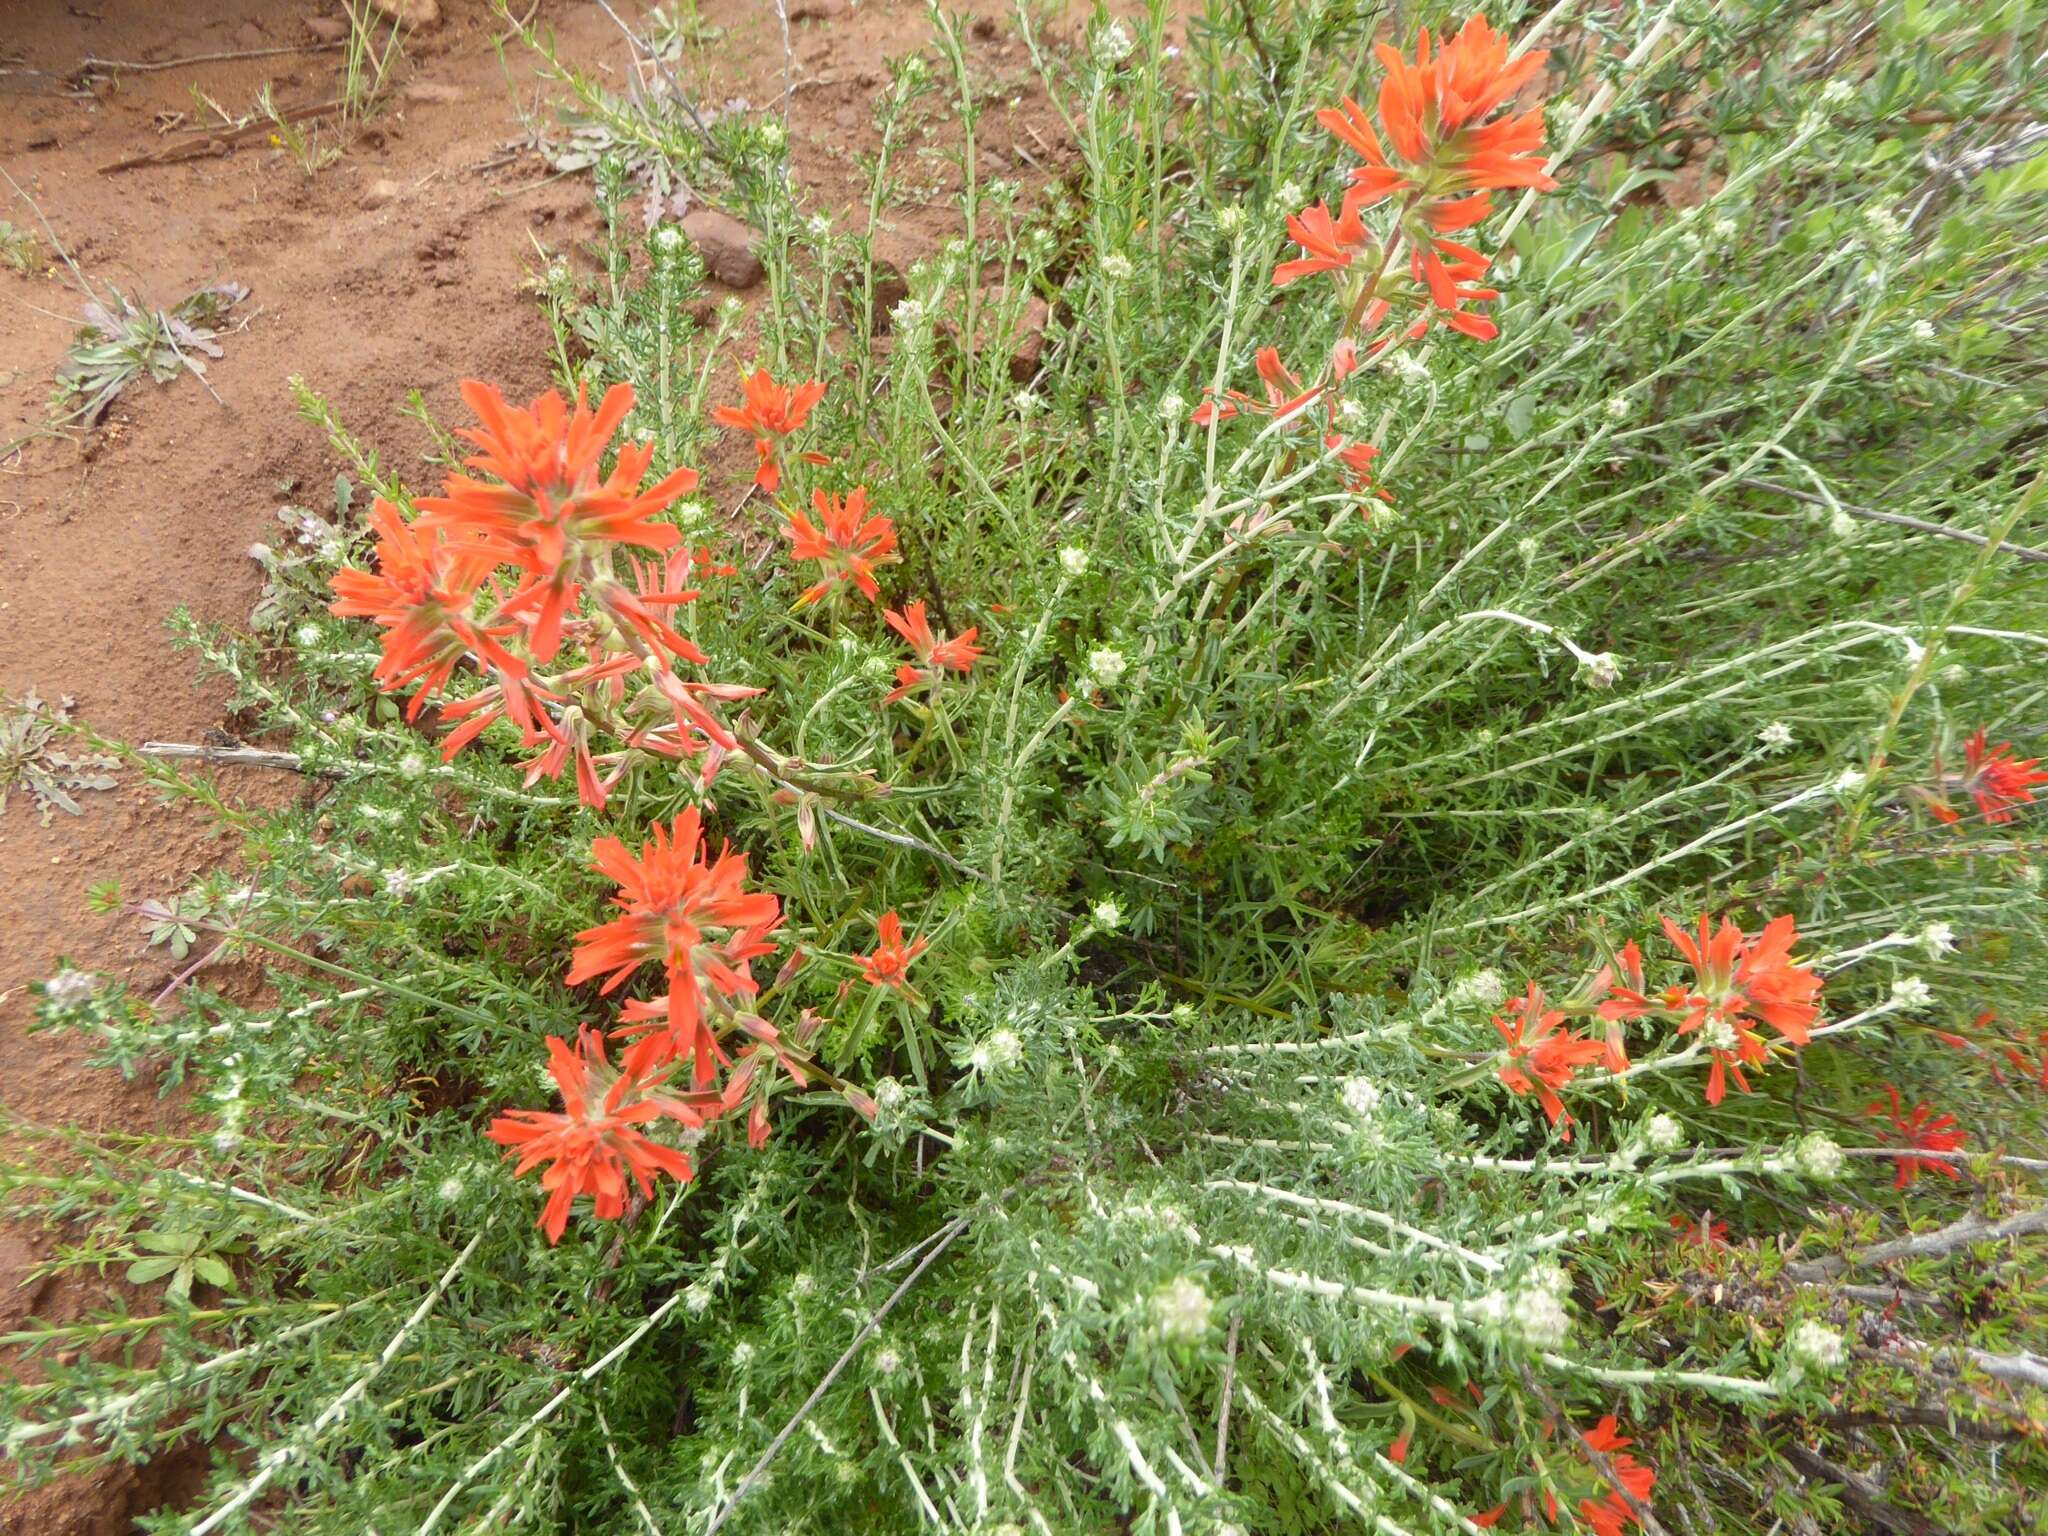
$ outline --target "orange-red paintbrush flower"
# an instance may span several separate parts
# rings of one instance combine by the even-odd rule
[[[1634,1442],[1618,1433],[1617,1419],[1610,1414],[1582,1436],[1586,1447],[1603,1455],[1613,1479],[1603,1497],[1580,1499],[1580,1517],[1600,1536],[1620,1536],[1626,1524],[1640,1524],[1635,1507],[1646,1506],[1656,1481],[1655,1469],[1638,1461],[1623,1449]]]
[[[692,1127],[702,1124],[699,1113],[665,1090],[664,1074],[621,1073],[607,1062],[601,1035],[581,1029],[575,1051],[560,1037],[548,1037],[549,1071],[561,1092],[563,1112],[512,1110],[495,1117],[485,1134],[517,1158],[515,1173],[520,1176],[545,1163],[540,1183],[549,1196],[538,1221],[552,1245],[560,1240],[576,1196],[589,1195],[599,1219],[615,1219],[624,1214],[629,1176],[644,1196],[652,1196],[653,1176],[661,1172],[687,1183],[694,1174],[687,1154],[649,1140],[639,1127],[666,1117]]]
[[[495,387],[470,379],[460,389],[483,425],[460,433],[482,449],[464,464],[490,480],[451,474],[440,497],[420,498],[421,526],[488,540],[528,574],[504,610],[528,622],[535,659],[549,661],[559,649],[562,626],[592,574],[589,545],[610,543],[665,550],[680,542],[679,530],[652,518],[699,483],[695,470],[678,468],[649,488],[642,485],[654,451],[650,444],[624,444],[609,475],[599,475],[599,460],[634,402],[630,385],[613,386],[593,413],[581,388],[573,412],[558,392],[547,391],[524,409],[509,406]]]
[[[772,893],[746,891],[747,859],[724,845],[716,857],[708,857],[697,808],[689,807],[667,829],[658,824],[636,858],[617,837],[600,837],[591,845],[594,865],[621,887],[614,901],[622,915],[607,923],[579,932],[567,981],[572,985],[604,975],[603,993],[613,991],[646,962],[663,964],[669,981],[669,1024],[694,1055],[694,1081],[709,1082],[723,1053],[703,1015],[704,988],[728,998],[755,993],[748,961],[774,949],[768,938],[780,924],[780,905]]]
[[[945,669],[967,674],[985,652],[973,644],[980,630],[972,626],[957,637],[941,637],[932,630],[926,615],[926,604],[921,600],[909,604],[903,612],[884,610],[884,620],[912,649],[923,667],[899,666],[895,675],[899,686],[885,698],[884,705],[893,704],[917,687],[938,681]]]
[[[1561,1028],[1567,1016],[1560,1010],[1547,1009],[1545,992],[1532,981],[1523,997],[1508,1002],[1505,1018],[1497,1016],[1492,1020],[1507,1048],[1495,1075],[1516,1096],[1536,1095],[1551,1125],[1562,1126],[1562,1137],[1569,1142],[1573,1120],[1559,1096],[1580,1067],[1600,1059],[1607,1049],[1601,1041],[1582,1038]]]
[[[815,603],[843,584],[852,583],[871,601],[879,599],[880,589],[874,573],[877,566],[898,563],[895,526],[889,517],[867,513],[867,489],[862,485],[842,497],[817,489],[811,501],[819,522],[815,525],[800,511],[793,511],[783,533],[791,542],[793,559],[820,561],[823,576],[799,597],[799,606]]]
[[[1955,824],[1961,816],[1947,804],[1944,791],[1951,787],[1971,797],[1986,823],[1999,825],[2014,821],[2014,807],[2035,803],[2034,786],[2048,784],[2048,773],[2037,769],[2040,758],[2018,759],[2010,741],[1989,747],[1986,729],[1980,728],[1965,742],[1966,772],[1959,775],[1940,774],[1940,789],[1922,793],[1932,813],[1944,823]]]
[[[523,677],[525,669],[472,614],[472,599],[498,558],[488,544],[469,538],[451,541],[432,529],[406,523],[397,506],[380,499],[374,503],[369,521],[377,539],[375,572],[343,568],[329,582],[336,597],[329,610],[338,617],[367,617],[384,629],[383,656],[373,675],[383,690],[391,693],[417,682],[424,683],[407,711],[413,719],[448,680],[456,666],[469,654],[508,677]]]
[[[1957,1128],[1957,1121],[1952,1114],[1935,1114],[1930,1104],[1922,1100],[1910,1111],[1905,1111],[1896,1086],[1885,1084],[1889,1102],[1889,1117],[1896,1136],[1903,1144],[1917,1151],[1945,1153],[1955,1151],[1968,1140],[1968,1132]],[[1942,1159],[1901,1156],[1896,1159],[1895,1188],[1908,1188],[1923,1171],[1938,1173],[1954,1181],[1962,1176],[1954,1165]],[[1868,1106],[1867,1113],[1874,1115],[1886,1112],[1886,1103],[1878,1102]]]
[[[758,464],[754,483],[770,495],[779,489],[781,478],[780,451],[783,439],[803,426],[810,412],[826,393],[825,383],[814,379],[792,388],[777,383],[764,368],[742,378],[743,403],[740,407],[718,406],[710,413],[717,424],[754,435]],[[823,454],[807,453],[800,456],[808,462],[821,465],[830,462]]]
[[[871,986],[893,988],[915,999],[907,978],[908,967],[927,948],[927,940],[921,937],[905,943],[901,918],[893,909],[881,915],[876,924],[878,940],[875,950],[859,958],[865,979]]]
[[[1311,275],[1346,269],[1361,256],[1371,255],[1376,246],[1360,219],[1357,209],[1347,202],[1339,215],[1333,217],[1326,203],[1320,202],[1286,218],[1287,235],[1302,249],[1303,256],[1277,264],[1271,281],[1282,288]]]

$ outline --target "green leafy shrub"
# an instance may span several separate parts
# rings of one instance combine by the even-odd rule
[[[984,184],[971,141],[981,104],[955,22],[891,73],[870,207],[888,205],[894,124],[944,90],[961,125],[962,230],[886,309],[868,241],[806,214],[757,127],[703,144],[650,119],[637,146],[722,177],[766,232],[772,279],[751,356],[730,313],[699,323],[696,255],[665,225],[640,236],[620,158],[600,165],[601,275],[542,280],[570,392],[523,414],[483,389],[476,483],[417,497],[337,428],[382,548],[339,526],[292,567],[332,576],[350,617],[304,611],[284,645],[185,630],[318,791],[278,816],[219,809],[245,835],[249,885],[190,924],[273,965],[261,1008],[188,981],[171,1008],[68,969],[43,987],[43,1018],[186,1091],[203,1136],[52,1140],[64,1173],[8,1175],[78,1236],[64,1263],[190,1257],[189,1297],[28,1334],[40,1378],[6,1387],[8,1452],[38,1472],[65,1449],[138,1458],[194,1437],[221,1448],[206,1500],[155,1530],[1204,1531],[1761,1530],[2029,1528],[2043,1505],[2039,1172],[2044,1050],[2035,766],[2043,617],[2035,279],[2041,198],[2011,122],[2042,107],[2013,18],[1931,6],[1555,12],[1506,149],[1408,101],[1361,94],[1387,174],[1313,122],[1359,82],[1373,12],[1309,4],[1209,8],[1170,62],[1160,10],[1065,54],[1026,34],[1081,151],[1068,184]],[[760,441],[754,485],[695,483],[722,430]],[[1445,92],[1516,68],[1466,33]],[[548,1146],[546,1192],[498,1152]]]

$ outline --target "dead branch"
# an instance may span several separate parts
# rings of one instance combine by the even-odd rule
[[[1993,1222],[1976,1213],[1936,1230],[1870,1246],[1844,1254],[1787,1265],[1785,1272],[1792,1279],[1809,1282],[1828,1279],[1851,1268],[1946,1254],[1979,1241],[1996,1241],[2048,1231],[2048,1206],[2040,1207]]]

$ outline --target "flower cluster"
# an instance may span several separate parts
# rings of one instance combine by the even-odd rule
[[[1322,445],[1352,493],[1377,495],[1368,472],[1379,448],[1339,430],[1338,388],[1368,360],[1425,335],[1434,320],[1482,342],[1498,336],[1497,322],[1471,307],[1498,298],[1498,290],[1482,285],[1492,258],[1451,237],[1475,227],[1493,212],[1492,192],[1506,187],[1548,191],[1557,185],[1544,167],[1542,108],[1495,116],[1496,111],[1542,74],[1548,55],[1539,49],[1511,57],[1507,39],[1476,14],[1433,55],[1430,34],[1423,30],[1413,62],[1385,44],[1375,49],[1386,70],[1378,101],[1378,122],[1353,98],[1317,112],[1318,121],[1361,159],[1335,212],[1322,200],[1285,217],[1286,233],[1302,254],[1276,264],[1271,281],[1282,289],[1326,273],[1334,280],[1343,316],[1337,339],[1316,383],[1304,384],[1269,345],[1255,359],[1265,398],[1207,388],[1192,421],[1203,428],[1242,414],[1268,415],[1285,430],[1307,420],[1320,403]],[[1369,221],[1366,214],[1390,203],[1390,211]],[[1389,330],[1386,322],[1397,313],[1406,320]]]
[[[332,579],[335,616],[368,618],[385,631],[375,679],[386,693],[418,687],[406,711],[410,720],[439,699],[445,761],[503,718],[519,729],[523,749],[538,752],[527,764],[527,783],[573,769],[582,801],[599,809],[637,757],[702,758],[707,781],[734,742],[714,703],[748,697],[760,690],[686,678],[677,668],[703,666],[705,654],[673,625],[678,608],[698,598],[697,576],[732,574],[706,551],[684,548],[679,528],[657,516],[697,485],[696,471],[681,467],[646,487],[652,447],[628,442],[605,474],[599,462],[633,406],[633,389],[616,385],[593,411],[581,391],[573,409],[553,390],[518,409],[488,384],[471,380],[461,390],[482,425],[462,434],[480,449],[435,497],[420,497],[411,522],[392,501],[378,500],[369,519],[376,538],[376,570],[342,569]],[[471,670],[489,681],[466,697],[443,699],[458,670]],[[496,578],[508,566],[515,575],[507,591]]]
[[[1549,55],[1540,49],[1511,57],[1507,39],[1476,14],[1433,56],[1430,34],[1422,31],[1413,63],[1385,43],[1375,49],[1386,71],[1378,99],[1378,127],[1351,97],[1317,114],[1319,123],[1361,157],[1336,215],[1320,202],[1287,219],[1287,230],[1304,254],[1275,268],[1273,281],[1281,287],[1319,273],[1340,274],[1352,323],[1372,334],[1395,309],[1415,312],[1404,333],[1412,340],[1425,334],[1433,318],[1476,340],[1496,337],[1497,323],[1467,307],[1499,297],[1496,290],[1481,285],[1492,258],[1449,236],[1476,227],[1493,212],[1492,191],[1506,188],[1555,189],[1542,158],[1544,127],[1541,107],[1496,117],[1492,115],[1542,72]],[[1395,207],[1383,230],[1368,229],[1362,213],[1392,201]],[[1391,270],[1405,251],[1409,271],[1405,280]]]
[[[1710,1059],[1706,1101],[1718,1106],[1731,1078],[1743,1093],[1751,1090],[1744,1070],[1767,1063],[1773,1047],[1761,1032],[1767,1026],[1789,1047],[1805,1046],[1819,1012],[1820,976],[1790,956],[1799,936],[1791,915],[1776,917],[1752,938],[1732,921],[1700,917],[1695,935],[1664,917],[1664,931],[1693,974],[1653,992],[1647,981],[1640,947],[1631,940],[1573,996],[1554,1005],[1534,981],[1492,1021],[1504,1043],[1494,1073],[1515,1096],[1536,1095],[1548,1119],[1569,1141],[1572,1118],[1560,1097],[1581,1069],[1601,1062],[1610,1076],[1623,1078],[1632,1072],[1622,1031],[1629,1021],[1658,1020],[1670,1024],[1674,1036],[1697,1034]],[[1602,1038],[1574,1032],[1568,1021],[1576,1014],[1604,1023]]]
[[[1559,1473],[1593,1479],[1593,1490],[1577,1499],[1578,1519],[1599,1536],[1620,1536],[1629,1524],[1642,1524],[1637,1511],[1646,1507],[1657,1480],[1654,1468],[1639,1461],[1625,1449],[1635,1442],[1620,1433],[1617,1417],[1607,1414],[1590,1430],[1575,1432],[1585,1457],[1586,1467],[1548,1462],[1538,1464],[1536,1483],[1544,1520],[1552,1528],[1568,1528],[1561,1518],[1561,1498],[1552,1474]],[[1484,1528],[1495,1527],[1508,1512],[1509,1504],[1505,1502],[1471,1517],[1471,1524]],[[1527,1517],[1534,1524],[1534,1511],[1528,1510]],[[1574,1480],[1573,1491],[1584,1485]]]
[[[379,500],[370,519],[378,541],[375,571],[344,569],[333,578],[335,615],[369,618],[385,631],[376,680],[387,692],[416,687],[410,719],[438,700],[450,758],[501,718],[515,723],[528,750],[527,783],[574,769],[582,800],[598,810],[638,756],[702,757],[706,785],[730,752],[741,750],[773,771],[791,767],[726,726],[714,706],[761,690],[697,681],[679,673],[709,660],[675,625],[676,610],[698,597],[693,574],[733,575],[659,516],[698,483],[695,471],[679,468],[647,487],[652,447],[626,443],[606,474],[599,463],[633,406],[630,386],[613,387],[593,411],[582,393],[573,408],[556,392],[514,409],[493,387],[469,381],[462,392],[482,424],[464,435],[480,449],[410,521],[394,503]],[[660,996],[625,1000],[610,1034],[624,1049],[614,1065],[603,1031],[583,1027],[575,1044],[549,1038],[549,1070],[562,1096],[562,1111],[510,1110],[488,1128],[522,1174],[543,1167],[543,1230],[559,1241],[576,1196],[590,1195],[599,1219],[623,1216],[633,1187],[646,1198],[657,1174],[688,1182],[694,1167],[685,1152],[651,1139],[646,1128],[667,1119],[691,1134],[746,1105],[749,1144],[766,1143],[773,1063],[799,1090],[821,1080],[871,1118],[874,1102],[818,1065],[810,1048],[827,1021],[809,1009],[786,1031],[756,1013],[754,962],[775,953],[784,912],[775,894],[749,887],[748,858],[725,844],[711,851],[698,808],[690,806],[632,850],[616,835],[595,838],[591,862],[617,886],[615,917],[578,933],[566,980],[610,994],[650,966],[663,978]],[[786,513],[792,555],[824,568],[799,604],[815,603],[843,585],[879,601],[878,567],[897,561],[894,522],[868,511],[865,486],[842,496],[814,491],[815,525],[798,510]],[[744,404],[713,411],[715,421],[756,435],[758,490],[779,489],[786,442],[825,394],[818,380],[789,389],[759,369],[743,380]],[[885,704],[976,666],[978,628],[950,638],[934,632],[919,600],[883,617],[915,654]],[[915,999],[907,972],[928,941],[907,938],[897,912],[880,916],[876,949],[856,960],[867,983]],[[445,696],[458,672],[472,671],[484,684],[460,698]]]
[[[1931,813],[1943,823],[1953,825],[1961,821],[1963,816],[1948,801],[1951,790],[1973,800],[1984,823],[2003,826],[2015,820],[2015,808],[2035,803],[2034,786],[2048,784],[2048,772],[2038,769],[2039,758],[2018,759],[2010,741],[1988,746],[1986,730],[1980,727],[1965,743],[1965,772],[1944,773],[1937,763],[1937,783],[1933,788],[1918,791]]]
[[[1937,1114],[1925,1100],[1906,1111],[1897,1087],[1885,1084],[1888,1103],[1880,1101],[1867,1106],[1869,1115],[1888,1113],[1894,1134],[1899,1143],[1915,1152],[1947,1153],[1955,1151],[1968,1140],[1968,1132],[1958,1128],[1958,1123],[1952,1114]],[[1923,1171],[1937,1173],[1953,1181],[1962,1178],[1958,1168],[1944,1159],[1902,1155],[1895,1158],[1895,1188],[1903,1189],[1912,1185]]]

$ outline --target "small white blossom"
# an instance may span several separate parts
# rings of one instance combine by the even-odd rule
[[[1526,562],[1533,563],[1540,556],[1542,549],[1541,542],[1533,536],[1525,536],[1517,541],[1516,549],[1521,558]]]
[[[1183,1002],[1175,1005],[1171,1011],[1171,1015],[1175,1023],[1185,1026],[1193,1021],[1195,1017],[1195,1010],[1192,1004]]]
[[[1201,1285],[1190,1277],[1180,1277],[1160,1288],[1151,1299],[1151,1311],[1161,1337],[1178,1342],[1195,1342],[1205,1336],[1209,1329],[1213,1303]]]
[[[1129,281],[1134,274],[1135,268],[1131,260],[1121,253],[1113,252],[1101,258],[1100,269],[1104,277],[1112,283],[1119,284]]]
[[[884,1077],[875,1083],[873,1096],[879,1110],[885,1113],[891,1113],[902,1108],[906,1101],[907,1093],[903,1084],[893,1077]]]
[[[675,503],[672,510],[680,526],[685,529],[691,529],[703,524],[708,520],[708,513],[704,503],[694,498]]]
[[[1346,425],[1355,426],[1364,419],[1365,409],[1362,403],[1355,399],[1348,398],[1341,401],[1337,408],[1337,414]]]
[[[1088,671],[1099,685],[1106,688],[1113,687],[1120,681],[1128,666],[1127,658],[1117,649],[1105,647],[1092,650],[1088,657]]]
[[[1120,20],[1112,18],[1094,34],[1091,45],[1092,55],[1098,66],[1106,70],[1114,68],[1132,53],[1134,45],[1130,32]]]
[[[1846,1355],[1845,1341],[1840,1333],[1816,1321],[1808,1319],[1796,1324],[1787,1337],[1787,1351],[1797,1362],[1817,1370],[1830,1371],[1840,1366]]]
[[[1833,790],[1838,795],[1851,795],[1861,790],[1868,781],[1868,775],[1861,770],[1851,767],[1843,769],[1833,782]]]
[[[408,752],[401,757],[396,766],[399,777],[410,780],[416,780],[424,776],[429,768],[429,763],[423,754]]]
[[[1782,721],[1772,721],[1758,731],[1758,743],[1767,751],[1780,751],[1788,748],[1794,743],[1794,735],[1790,727]]]
[[[770,120],[761,124],[759,132],[762,143],[771,150],[779,149],[785,144],[787,136],[785,128],[779,121]]]
[[[1897,217],[1887,209],[1879,206],[1872,206],[1863,211],[1863,220],[1874,242],[1888,244],[1898,239],[1904,229]]]
[[[983,1048],[987,1056],[988,1066],[985,1070],[1002,1071],[1014,1066],[1021,1059],[1022,1047],[1021,1039],[1015,1031],[1006,1028],[996,1030],[990,1035]]]
[[[1279,204],[1290,209],[1297,208],[1306,202],[1306,194],[1299,184],[1291,180],[1281,184],[1276,190],[1275,197]]]
[[[1525,1283],[1532,1287],[1544,1291],[1562,1301],[1569,1299],[1572,1289],[1572,1283],[1569,1275],[1562,1266],[1555,1263],[1543,1262],[1532,1267],[1525,1276]]]
[[[1926,1007],[1933,999],[1932,988],[1918,975],[1909,975],[1895,979],[1892,985],[1890,1001],[1894,1007],[1905,1009],[1917,1009]]]
[[[1837,77],[1829,80],[1821,89],[1820,100],[1824,106],[1837,107],[1845,104],[1854,98],[1855,89],[1851,81]]]
[[[898,302],[891,311],[892,327],[899,332],[913,335],[921,330],[926,318],[925,308],[919,300],[906,297]]]
[[[1647,1143],[1658,1152],[1667,1153],[1677,1150],[1685,1144],[1686,1136],[1682,1123],[1674,1117],[1665,1113],[1658,1113],[1649,1118],[1645,1132]]]
[[[1171,423],[1179,423],[1187,413],[1187,406],[1184,398],[1177,393],[1170,392],[1158,401],[1157,412],[1162,420]]]
[[[1340,1093],[1344,1104],[1350,1112],[1361,1119],[1368,1119],[1373,1116],[1382,1099],[1381,1091],[1373,1082],[1363,1076],[1355,1076],[1345,1080]]]
[[[383,870],[382,881],[386,895],[401,900],[411,895],[417,887],[417,880],[410,872],[402,868],[393,867]]]
[[[1512,1306],[1512,1321],[1526,1342],[1537,1349],[1554,1349],[1562,1345],[1570,1335],[1571,1319],[1559,1297],[1549,1290],[1538,1286],[1530,1286],[1517,1293]]]
[[[1953,952],[1956,947],[1956,939],[1953,927],[1945,921],[1936,920],[1926,924],[1918,938],[1931,959]]]
[[[1796,1166],[1804,1176],[1817,1181],[1831,1180],[1839,1175],[1845,1163],[1844,1155],[1839,1145],[1825,1133],[1813,1132],[1801,1138],[1792,1150]]]
[[[1507,995],[1506,984],[1498,972],[1489,967],[1466,975],[1455,980],[1448,991],[1452,1005],[1469,1004],[1484,1008],[1496,1007],[1504,1001]]]
[[[1838,540],[1849,543],[1854,540],[1862,533],[1862,526],[1853,515],[1844,510],[1838,508],[1830,516],[1828,525],[1830,533]]]
[[[451,1175],[440,1182],[436,1190],[436,1196],[443,1204],[452,1204],[461,1197],[465,1187],[462,1179],[458,1176]]]
[[[1622,663],[1612,652],[1602,652],[1587,656],[1580,661],[1580,672],[1589,687],[1603,690],[1613,687],[1622,676]]]
[[[1092,910],[1092,916],[1095,923],[1101,929],[1113,931],[1122,925],[1123,915],[1117,902],[1112,898],[1107,897],[1095,904]]]
[[[1708,1019],[1703,1032],[1705,1041],[1712,1050],[1729,1051],[1736,1049],[1740,1039],[1733,1024],[1725,1018],[1716,1016]]]
[[[92,1000],[97,991],[97,978],[88,973],[66,967],[44,982],[44,995],[51,1004],[60,1008],[69,1008]]]
[[[1430,378],[1429,368],[1419,354],[1408,348],[1394,352],[1392,366],[1403,382],[1409,384],[1422,384]]]
[[[713,1299],[711,1290],[699,1282],[688,1287],[684,1294],[684,1307],[693,1315],[702,1315],[707,1311]]]
[[[1216,209],[1214,216],[1218,230],[1227,235],[1233,235],[1243,226],[1245,211],[1241,205],[1234,203]]]
[[[1911,327],[1911,334],[1915,340],[1922,342],[1932,341],[1936,335],[1936,328],[1931,322],[1923,318],[1915,321]]]
[[[831,230],[831,221],[828,215],[818,212],[810,216],[806,223],[807,233],[813,241],[822,243],[829,237]]]
[[[311,648],[319,644],[322,638],[322,631],[316,624],[308,623],[300,626],[296,632],[297,643],[303,648]]]
[[[798,1299],[806,1298],[815,1293],[817,1286],[816,1278],[810,1271],[800,1271],[790,1279],[789,1287],[791,1296]]]
[[[1737,221],[1730,217],[1724,216],[1716,219],[1711,227],[1711,232],[1716,239],[1724,243],[1734,238],[1739,228]]]
[[[656,251],[664,256],[676,254],[683,245],[683,237],[679,228],[672,224],[665,224],[656,230],[652,238],[652,242]],[[550,276],[554,275],[551,267]]]
[[[1635,404],[1631,396],[1624,392],[1609,397],[1604,404],[1604,412],[1610,420],[1621,421],[1633,413]]]
[[[273,559],[273,552],[267,544],[259,541],[251,544],[246,551],[248,558],[259,563],[267,563]]]
[[[1012,398],[1012,405],[1020,418],[1027,420],[1035,416],[1043,409],[1044,403],[1042,397],[1027,389],[1017,391]]]
[[[1069,576],[1078,577],[1088,570],[1090,558],[1088,551],[1082,547],[1069,545],[1061,548],[1058,553],[1058,560],[1063,572]]]
[[[734,1345],[731,1354],[731,1362],[736,1369],[745,1370],[751,1365],[756,1353],[756,1348],[750,1341],[740,1341]]]
[[[871,1360],[872,1368],[877,1374],[886,1378],[894,1376],[902,1368],[903,1362],[900,1352],[892,1346],[884,1345],[876,1350]]]

